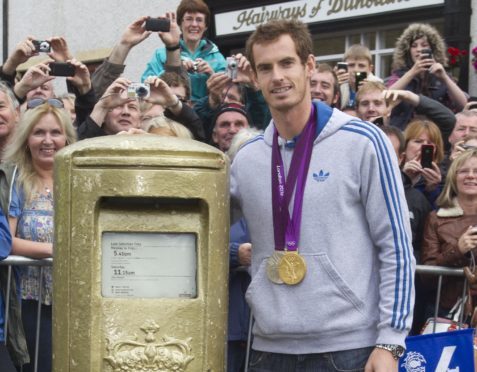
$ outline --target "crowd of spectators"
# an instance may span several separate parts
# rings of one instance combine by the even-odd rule
[[[148,17],[138,18],[125,29],[111,53],[91,76],[86,65],[74,58],[64,37],[47,38],[50,50],[40,51],[34,37],[28,37],[17,45],[0,69],[0,185],[2,214],[0,218],[0,260],[12,254],[36,258],[53,257],[53,166],[55,153],[76,140],[119,134],[142,134],[176,136],[206,142],[229,154],[232,160],[242,143],[260,134],[271,120],[270,112],[258,87],[250,63],[242,53],[231,55],[234,65],[230,66],[216,45],[205,36],[211,17],[208,7],[202,0],[182,0],[176,12],[168,12],[163,17],[170,25],[169,30],[156,32],[145,29]],[[342,62],[333,67],[324,63],[318,64],[309,81],[313,98],[362,120],[373,122],[387,134],[394,147],[400,168],[410,215],[415,257],[418,263],[454,267],[471,266],[477,242],[477,199],[477,109],[468,103],[469,97],[446,71],[445,41],[431,25],[411,24],[396,41],[391,77],[380,77],[373,75],[373,59],[366,45],[353,45],[345,53]],[[10,301],[8,353],[3,347],[5,303],[2,294],[7,291],[4,268],[0,267],[0,362],[8,371],[15,370],[7,362],[30,372],[34,353],[34,333],[38,303],[38,285],[43,287],[39,371],[49,372],[51,368],[51,270],[45,269],[40,279],[38,267],[21,269],[9,289],[21,296]],[[250,278],[247,271],[253,251],[246,222],[242,219],[231,227],[230,248],[229,372],[243,369],[249,313],[244,297]],[[123,76],[128,53],[152,34],[157,34],[164,46],[155,50],[141,78]],[[430,313],[427,309],[435,296],[435,283],[416,276],[416,308],[412,333],[418,333]],[[463,282],[449,278],[445,283],[439,311],[444,317],[455,303]],[[67,63],[73,72],[66,79],[68,94],[59,97],[54,93],[52,66],[57,63]],[[23,75],[17,74],[17,66],[44,52],[47,60],[30,67]],[[424,161],[424,145],[432,148],[429,164]]]

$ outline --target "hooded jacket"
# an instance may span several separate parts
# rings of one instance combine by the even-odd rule
[[[410,25],[406,28],[398,39],[395,46],[393,58],[393,69],[410,69],[413,65],[410,53],[411,46],[413,41],[424,36],[427,38],[433,53],[433,58],[444,66],[447,65],[446,45],[443,39],[435,28],[427,24],[415,23]]]
[[[307,271],[303,281],[295,286],[273,284],[266,275],[267,259],[275,252],[271,189],[271,158],[274,121],[266,129],[264,135],[256,137],[241,148],[234,159],[231,171],[231,197],[234,217],[239,217],[242,212],[248,224],[253,250],[251,270],[252,279],[246,297],[255,318],[253,348],[260,351],[291,354],[303,354],[329,352],[373,346],[378,343],[403,345],[412,321],[414,261],[408,212],[400,173],[395,153],[386,135],[376,126],[359,120],[315,100],[317,127],[321,130],[314,142],[304,195],[299,243],[299,252],[306,261]],[[280,139],[279,144],[286,174],[289,168],[293,152],[293,142]]]
[[[393,58],[393,70],[391,76],[386,79],[386,86],[391,86],[405,74],[414,64],[411,57],[410,51],[413,41],[424,36],[426,37],[432,50],[433,56],[436,62],[440,63],[445,67],[447,64],[447,59],[445,42],[436,29],[427,24],[415,23],[406,28],[396,42]],[[406,90],[409,90],[417,94],[423,94],[431,98],[452,109],[452,103],[447,93],[447,87],[443,82],[433,75],[428,73],[424,79],[416,77],[406,86]],[[414,108],[406,102],[402,102],[393,109],[391,117],[391,125],[396,126],[403,131],[413,116]]]
[[[220,52],[218,48],[214,43],[207,39],[202,39],[194,53],[189,51],[183,39],[180,39],[180,52],[182,60],[194,60],[200,58],[207,62],[215,72],[225,71],[227,65],[224,57]],[[165,46],[157,49],[148,64],[145,71],[142,76],[141,80],[143,81],[149,76],[158,76],[164,72],[167,58]],[[210,75],[203,73],[188,72],[191,83],[191,100],[194,102],[207,95],[207,87],[206,82]]]

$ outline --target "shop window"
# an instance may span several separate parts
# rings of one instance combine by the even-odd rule
[[[321,38],[314,39],[314,46],[313,44],[315,55],[331,56],[336,54],[340,54],[346,47],[345,42],[345,38],[342,36],[330,36],[325,38],[319,37]]]

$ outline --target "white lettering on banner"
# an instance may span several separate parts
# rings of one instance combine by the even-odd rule
[[[298,1],[292,1],[264,6],[228,12],[215,14],[216,36],[252,31],[259,25],[275,19],[298,19],[305,23],[314,23],[360,16],[364,16],[383,13],[393,11],[443,4],[445,0],[302,0]]]
[[[456,346],[445,346],[443,350],[437,366],[435,372],[459,372],[459,366],[455,369],[449,370],[448,368],[450,364],[451,360],[456,348]]]

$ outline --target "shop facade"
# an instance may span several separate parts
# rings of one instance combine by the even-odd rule
[[[396,39],[409,24],[415,22],[432,24],[439,30],[446,40],[448,46],[468,51],[471,47],[471,22],[472,4],[475,0],[313,0],[289,1],[268,1],[265,6],[263,1],[251,0],[230,0],[226,2],[218,0],[207,1],[213,15],[212,23],[209,32],[225,56],[243,50],[247,37],[259,24],[275,18],[296,18],[308,24],[313,39],[315,56],[318,62],[336,63],[341,60],[344,52],[352,44],[361,43],[369,47],[373,57],[376,75],[384,78],[390,75],[393,49]],[[450,69],[463,89],[469,90],[469,56],[464,56]]]

